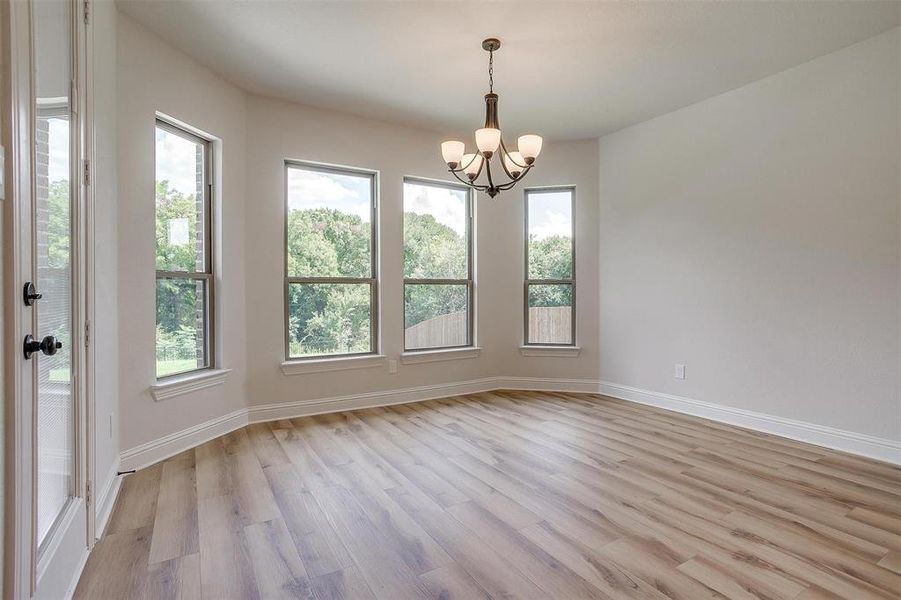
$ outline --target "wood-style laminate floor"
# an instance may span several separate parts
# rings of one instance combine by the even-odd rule
[[[809,600],[815,598],[898,598],[901,593],[901,468],[708,421],[594,395],[528,392],[495,392],[413,404],[253,424],[126,477],[106,532],[91,555],[76,592],[76,598],[356,598],[641,598],[645,599],[760,598]]]

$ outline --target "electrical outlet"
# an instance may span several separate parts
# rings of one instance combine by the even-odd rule
[[[396,374],[398,370],[398,361],[395,359],[389,359],[388,363],[389,369],[389,373],[392,374]]]
[[[674,377],[677,379],[685,379],[685,364],[674,364]]]

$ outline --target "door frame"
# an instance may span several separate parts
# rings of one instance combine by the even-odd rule
[[[71,95],[71,131],[78,141],[71,142],[72,192],[72,382],[74,429],[73,499],[66,506],[43,554],[39,557],[36,536],[36,431],[35,412],[36,370],[34,360],[26,364],[22,356],[22,341],[27,333],[36,334],[36,311],[25,307],[19,294],[25,282],[32,280],[35,268],[32,252],[34,227],[33,198],[34,83],[33,78],[32,1],[6,1],[7,23],[8,82],[9,115],[7,145],[8,176],[5,213],[4,271],[6,282],[4,365],[7,406],[7,489],[5,515],[5,597],[24,598],[71,593],[94,541],[94,486],[93,351],[86,335],[94,310],[93,186],[90,175],[94,148],[91,92],[92,39],[86,0],[70,0],[73,55]]]

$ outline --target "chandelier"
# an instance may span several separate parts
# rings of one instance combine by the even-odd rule
[[[441,144],[442,156],[452,174],[461,182],[479,191],[485,192],[492,198],[502,191],[510,189],[526,175],[532,167],[541,150],[543,140],[540,136],[532,134],[523,135],[518,138],[517,150],[508,151],[499,128],[497,113],[498,95],[493,92],[493,54],[500,48],[501,42],[495,38],[488,38],[482,42],[482,48],[489,52],[488,72],[489,78],[489,93],[485,95],[486,115],[484,127],[475,131],[476,153],[466,153],[465,144],[460,141],[446,141]],[[492,173],[491,160],[497,156],[503,174],[495,168],[495,174]],[[484,183],[477,183],[483,171],[487,174]],[[495,180],[504,174],[508,177],[505,181]]]

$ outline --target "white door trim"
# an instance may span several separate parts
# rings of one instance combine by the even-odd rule
[[[32,363],[23,366],[22,341],[28,332],[38,336],[35,310],[22,307],[21,290],[25,281],[33,280],[35,270],[32,238],[34,229],[33,190],[34,90],[32,72],[32,2],[7,2],[3,8],[8,16],[6,33],[9,70],[9,125],[5,140],[9,166],[5,209],[5,313],[4,352],[9,443],[7,461],[11,465],[6,498],[4,548],[5,598],[61,597],[70,592],[71,577],[78,572],[93,541],[93,507],[87,504],[86,485],[93,477],[93,464],[87,460],[93,449],[93,356],[85,352],[84,324],[93,312],[93,190],[84,184],[82,159],[93,154],[92,118],[88,90],[92,50],[88,27],[83,18],[84,0],[71,0],[74,89],[71,130],[79,142],[72,147],[72,306],[73,386],[75,431],[73,493],[40,559],[37,554],[35,477],[36,455],[34,396],[37,372]]]
[[[5,333],[5,352],[9,425],[7,429],[10,438],[8,463],[12,465],[6,512],[6,596],[13,598],[30,597],[34,585],[31,534],[33,530],[32,489],[31,481],[32,465],[31,438],[32,412],[26,408],[22,399],[31,395],[34,382],[23,377],[20,365],[22,340],[26,332],[33,328],[33,320],[24,314],[17,294],[9,293],[6,306],[8,329]],[[30,62],[30,7],[27,3],[10,2],[5,5],[8,11],[9,69],[10,144],[7,156],[11,175],[7,188],[6,225],[7,254],[6,273],[8,289],[19,289],[23,273],[30,272],[28,253],[21,250],[31,245],[30,203],[32,186],[31,167],[32,116]]]

